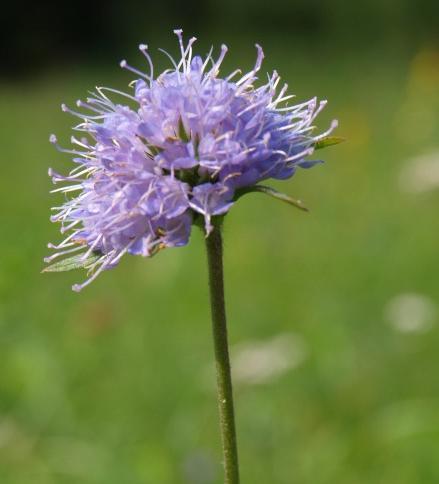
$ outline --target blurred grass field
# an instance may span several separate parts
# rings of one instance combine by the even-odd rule
[[[267,48],[266,70],[276,67],[300,100],[315,95],[330,101],[319,124],[322,128],[335,116],[341,122],[337,134],[348,137],[348,142],[321,152],[326,164],[297,174],[292,180],[271,185],[305,201],[312,211],[308,215],[255,193],[242,200],[227,217],[225,231],[225,260],[230,339],[238,359],[240,347],[287,335],[299,343],[300,359],[286,354],[286,363],[259,383],[242,377],[235,385],[238,434],[243,484],[433,484],[439,482],[439,300],[437,212],[439,193],[434,183],[426,188],[410,174],[412,159],[422,155],[439,157],[439,53],[427,47],[410,56],[372,54],[358,57],[296,57],[279,46]],[[0,269],[0,480],[1,484],[146,484],[221,483],[219,435],[212,369],[212,350],[203,238],[195,229],[189,247],[165,251],[150,261],[127,256],[116,270],[106,272],[79,295],[69,290],[72,283],[83,280],[83,272],[41,275],[46,242],[59,240],[58,229],[48,221],[50,206],[56,203],[47,174],[48,165],[65,171],[71,164],[47,142],[53,131],[66,146],[74,119],[60,112],[61,101],[71,105],[98,82],[123,88],[131,78],[114,67],[102,71],[84,66],[48,73],[33,81],[0,85],[0,139],[2,147]],[[253,62],[254,52],[249,48],[231,50],[230,66]],[[402,304],[407,294],[416,302],[410,306]],[[404,183],[403,172],[408,170],[409,188]]]

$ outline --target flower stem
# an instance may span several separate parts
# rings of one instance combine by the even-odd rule
[[[239,484],[239,473],[234,412],[231,370],[229,356],[224,294],[223,267],[223,257],[221,225],[214,225],[213,230],[206,239],[206,244],[208,260],[209,278],[213,335],[216,365],[218,402],[225,474],[225,484]]]

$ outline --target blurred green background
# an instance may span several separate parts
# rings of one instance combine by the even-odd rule
[[[316,95],[330,101],[319,122],[322,129],[335,117],[347,142],[324,152],[326,163],[273,186],[306,201],[312,212],[307,215],[257,194],[246,197],[229,213],[225,229],[226,287],[235,381],[237,423],[243,484],[433,484],[439,482],[439,301],[437,208],[439,203],[439,81],[438,2],[405,0],[360,2],[328,1],[177,2],[168,0],[152,3],[129,0],[58,5],[35,4],[27,9],[17,2],[3,6],[0,85],[1,200],[0,277],[0,483],[5,484],[210,484],[222,481],[204,248],[201,234],[194,231],[189,247],[165,251],[150,261],[127,256],[116,270],[105,273],[79,295],[69,290],[72,283],[84,280],[83,272],[41,275],[47,242],[59,240],[58,228],[48,222],[49,210],[60,199],[49,193],[48,165],[66,172],[71,163],[47,142],[53,131],[66,146],[74,119],[60,111],[61,101],[71,105],[97,84],[124,89],[132,77],[117,66],[123,56],[136,66],[144,65],[136,46],[140,41],[178,53],[172,28],[183,26],[186,36],[198,36],[198,52],[205,54],[211,44],[227,43],[231,50],[222,72],[253,65],[255,40],[264,46],[266,72],[276,68],[300,100]],[[167,65],[159,54],[153,56],[159,69]]]

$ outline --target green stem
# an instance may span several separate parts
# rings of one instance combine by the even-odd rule
[[[215,225],[212,231],[206,240],[206,244],[208,260],[211,307],[212,323],[216,366],[218,402],[225,474],[225,484],[239,484],[239,474],[233,399],[231,372],[229,356],[224,294],[223,269],[223,255],[221,229],[220,225]]]

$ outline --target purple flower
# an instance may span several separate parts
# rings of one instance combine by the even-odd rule
[[[154,78],[152,61],[146,45],[139,46],[149,65],[149,75],[141,72],[122,61],[120,65],[136,74],[132,95],[102,86],[84,102],[79,100],[76,104],[86,112],[80,113],[63,106],[64,110],[80,118],[81,122],[74,128],[80,135],[71,139],[76,148],[69,150],[60,148],[54,135],[50,139],[60,150],[72,155],[75,167],[67,177],[49,170],[54,183],[63,182],[63,187],[52,190],[67,195],[67,201],[55,209],[51,221],[61,222],[61,232],[69,235],[58,245],[48,244],[58,252],[45,260],[50,261],[60,256],[83,251],[74,259],[89,269],[91,277],[84,283],[73,287],[78,291],[90,282],[103,270],[114,267],[125,253],[152,256],[162,248],[186,245],[189,239],[192,225],[203,219],[206,235],[212,230],[212,218],[227,213],[236,199],[237,190],[254,185],[268,178],[283,179],[291,177],[298,167],[307,168],[318,162],[304,159],[314,151],[314,146],[336,127],[335,120],[326,132],[315,136],[313,122],[326,103],[315,99],[296,105],[288,106],[287,84],[278,90],[280,79],[276,71],[269,77],[267,83],[258,87],[254,86],[264,56],[261,47],[257,45],[257,57],[254,69],[242,76],[238,70],[223,78],[218,77],[221,64],[228,49],[224,44],[216,61],[210,53],[205,59],[193,55],[194,37],[184,44],[181,30],[176,30],[182,56],[176,61],[171,57],[172,68]]]

